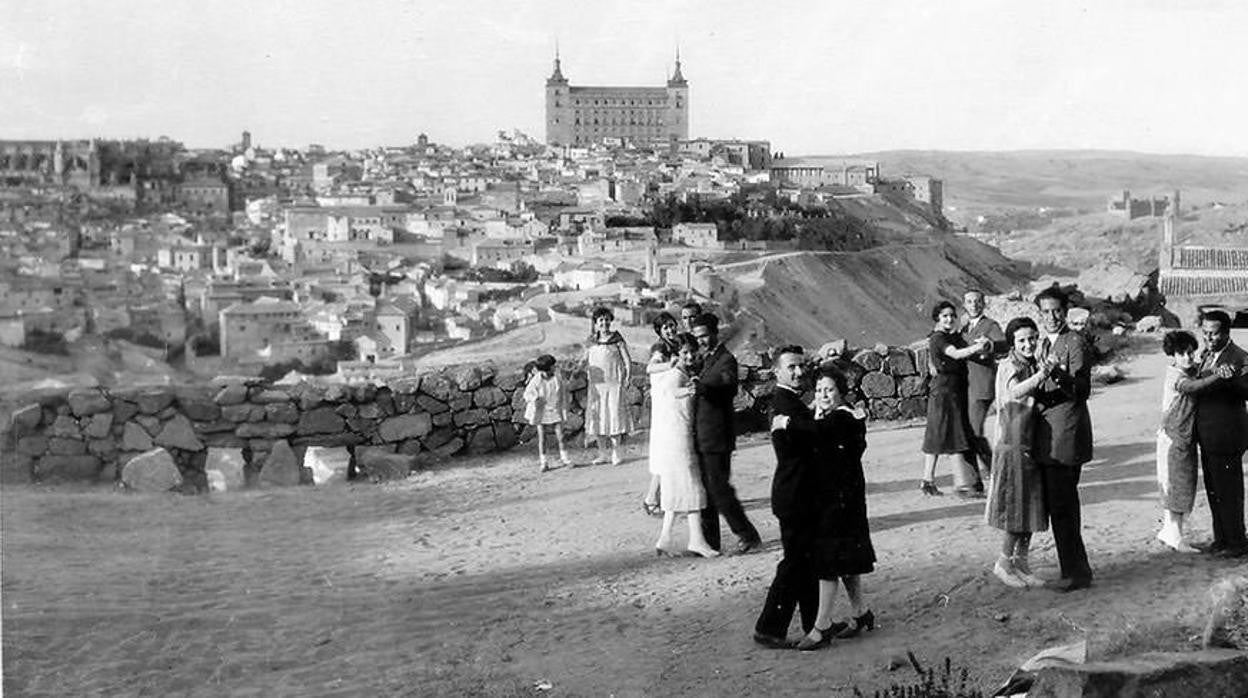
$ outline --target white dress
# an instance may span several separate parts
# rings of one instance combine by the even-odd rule
[[[692,423],[693,391],[689,377],[681,370],[673,369],[652,374],[652,416],[649,449],[650,471],[660,476],[660,506],[664,511],[688,512],[702,510],[706,504],[706,496],[702,485],[693,444]]]

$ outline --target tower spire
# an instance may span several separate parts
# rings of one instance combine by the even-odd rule
[[[548,85],[557,84],[563,84],[567,82],[561,71],[561,64],[558,40],[556,38],[555,49],[554,67],[552,74],[547,82]]]
[[[687,84],[687,82],[682,73],[681,66],[680,51],[678,43],[676,47],[675,70],[668,82],[669,86],[683,86]]]

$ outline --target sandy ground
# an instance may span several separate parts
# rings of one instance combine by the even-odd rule
[[[1128,381],[1097,392],[1093,404],[1098,459],[1084,471],[1085,535],[1097,576],[1093,589],[1068,595],[1003,588],[989,573],[999,538],[981,522],[982,505],[949,498],[924,499],[916,492],[921,428],[873,430],[866,459],[877,572],[864,579],[879,623],[874,631],[816,653],[766,650],[751,643],[752,626],[779,556],[776,523],[766,500],[774,458],[766,440],[746,440],[735,462],[735,483],[768,544],[762,553],[711,560],[653,556],[658,520],[642,514],[639,497],[647,478],[638,443],[626,465],[557,470],[540,476],[528,450],[426,472],[394,485],[247,492],[199,497],[139,496],[96,490],[13,489],[2,493],[3,686],[8,695],[553,695],[849,695],[854,685],[869,692],[913,677],[911,670],[885,671],[887,658],[908,648],[931,667],[951,657],[983,687],[997,684],[1018,661],[1047,646],[1089,637],[1098,655],[1137,646],[1189,646],[1199,629],[1207,587],[1236,564],[1168,552],[1152,539],[1157,514],[1152,455],[1163,358],[1155,353],[1135,360]],[[1040,535],[1038,572],[1054,577],[1056,563],[1049,535]],[[1208,511],[1202,502],[1195,517],[1198,537],[1208,536]]]

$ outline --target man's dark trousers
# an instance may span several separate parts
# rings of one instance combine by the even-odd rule
[[[755,632],[782,639],[786,636],[795,608],[800,611],[803,632],[809,632],[814,625],[818,609],[818,582],[812,566],[812,558],[816,521],[801,517],[787,517],[779,519],[783,558],[779,563],[762,611],[756,622]]]
[[[731,452],[713,453],[699,453],[698,457],[701,473],[701,477],[707,496],[707,505],[702,511],[702,527],[705,539],[711,548],[719,550],[721,542],[719,515],[723,515],[733,533],[743,541],[752,542],[760,540],[760,535],[746,515],[733,487],[730,482],[731,468]]]
[[[1049,462],[1042,465],[1045,505],[1048,510],[1054,542],[1058,555],[1062,576],[1081,581],[1091,581],[1092,574],[1081,532],[1081,510],[1078,489],[1082,466]]]
[[[1245,537],[1244,506],[1244,495],[1242,457],[1241,453],[1218,453],[1201,449],[1201,463],[1207,497],[1210,505],[1213,530],[1213,545],[1220,548],[1243,548],[1248,542]]]

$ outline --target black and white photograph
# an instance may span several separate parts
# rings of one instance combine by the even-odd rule
[[[1243,460],[1248,440],[1248,4],[1230,0],[830,1],[574,0],[0,0],[0,696],[285,696],[1018,698],[1248,696],[1248,553]]]

